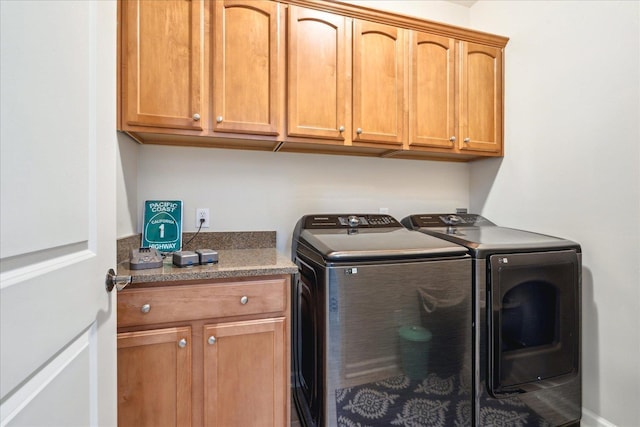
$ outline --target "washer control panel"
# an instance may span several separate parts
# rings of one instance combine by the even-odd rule
[[[378,214],[345,214],[343,215],[311,215],[306,217],[304,224],[304,229],[320,229],[324,228],[329,229],[356,228],[400,228],[403,226],[390,215]]]

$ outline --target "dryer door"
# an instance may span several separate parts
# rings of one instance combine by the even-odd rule
[[[572,250],[549,252],[493,255],[489,257],[488,315],[489,363],[488,387],[491,394],[496,397],[512,393],[519,393],[556,385],[576,375],[579,371],[580,321],[580,261],[577,253]]]

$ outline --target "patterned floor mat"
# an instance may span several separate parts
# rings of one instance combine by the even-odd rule
[[[460,383],[458,375],[442,379],[435,374],[430,374],[425,380],[412,380],[405,376],[392,377],[382,381],[349,388],[336,390],[337,422],[338,427],[366,427],[393,426],[416,427],[459,427],[471,425],[471,408],[470,387]],[[520,400],[512,398],[487,401],[481,404],[480,425],[485,427],[552,427],[531,410]]]

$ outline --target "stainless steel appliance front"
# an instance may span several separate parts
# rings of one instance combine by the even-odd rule
[[[496,425],[579,426],[581,417],[580,315],[581,287],[581,248],[577,243],[556,237],[497,226],[479,215],[421,214],[402,219],[406,227],[466,246],[473,259],[474,331],[474,426]]]
[[[301,253],[297,259],[301,268],[293,303],[298,309],[295,329],[297,346],[294,350],[294,369],[297,374],[294,384],[295,399],[300,400],[305,424],[317,426],[354,425],[361,420],[367,420],[367,425],[388,426],[396,422],[400,425],[471,425],[471,362],[472,358],[471,337],[471,264],[468,258],[382,263],[356,263],[326,267]]]

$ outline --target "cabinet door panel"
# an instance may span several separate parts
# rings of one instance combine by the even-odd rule
[[[454,39],[413,31],[411,35],[410,74],[410,144],[429,147],[453,148],[455,143],[450,139],[456,135],[455,110],[455,43]]]
[[[135,332],[119,333],[117,337],[118,379],[118,423],[119,427],[130,426],[191,426],[191,327],[181,327]],[[185,347],[180,347],[178,342],[185,339]]]
[[[216,0],[215,5],[214,38],[213,101],[214,130],[221,132],[257,133],[274,135],[278,133],[278,104],[277,100],[278,82],[278,64],[279,46],[278,39],[279,7],[277,3],[268,1]]]
[[[469,150],[502,153],[502,50],[497,48],[461,42],[461,61],[460,126],[460,150]]]
[[[353,58],[354,64],[353,87],[353,141],[363,141],[396,144],[401,144],[403,139],[404,119],[404,61],[405,55],[404,30],[389,26],[363,21],[355,21],[354,45]]]
[[[288,135],[295,136],[342,139],[347,126],[345,114],[345,85],[347,81],[346,54],[346,18],[338,15],[291,6],[289,7],[288,45]]]
[[[281,427],[287,424],[286,404],[288,384],[288,375],[285,371],[287,354],[284,344],[285,318],[276,318],[214,325],[206,325],[203,332],[204,358],[204,380],[205,426]]]
[[[203,122],[199,119],[193,119],[195,114],[202,115],[201,106],[203,60],[202,53],[203,16],[204,4],[202,0],[169,0],[160,2],[148,0],[122,2],[124,18],[123,93],[124,125],[136,125],[197,130],[203,130]]]

